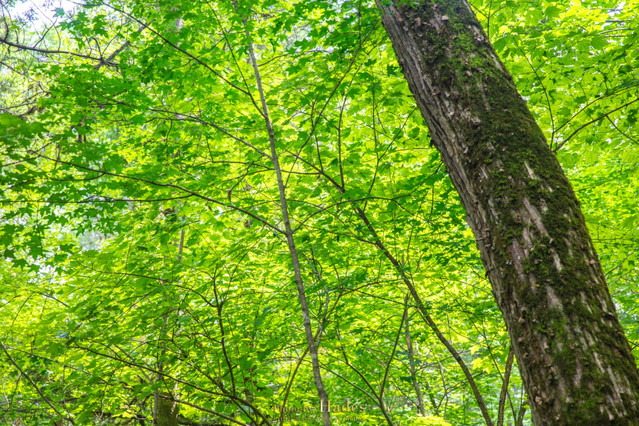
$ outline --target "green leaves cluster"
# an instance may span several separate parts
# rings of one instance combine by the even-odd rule
[[[417,414],[416,383],[424,399],[425,413],[455,424],[479,424],[482,418],[460,369],[415,309],[400,278],[408,276],[442,330],[469,365],[495,419],[508,351],[508,339],[461,207],[412,99],[380,22],[379,12],[370,1],[228,2],[89,2],[75,12],[55,9],[55,32],[35,25],[11,29],[7,40],[16,45],[36,45],[40,52],[3,45],[0,54],[11,69],[1,72],[0,117],[0,200],[1,301],[0,328],[3,423],[49,424],[51,418],[79,424],[117,424],[133,418],[151,420],[155,395],[170,394],[179,402],[181,419],[208,425],[212,422],[275,424],[273,407],[318,406],[279,205],[279,196],[253,69],[247,58],[250,44],[254,44],[285,178],[287,197],[325,383],[331,401],[367,407],[352,423],[445,424]],[[535,1],[526,3],[508,1],[473,2],[493,41],[569,173],[582,202],[630,339],[637,341],[636,317],[637,177],[637,68],[635,0],[619,5]],[[505,412],[509,421],[524,420],[525,398],[515,367],[512,372]],[[401,265],[397,269],[378,245],[378,240]],[[406,341],[406,320],[413,348]]]

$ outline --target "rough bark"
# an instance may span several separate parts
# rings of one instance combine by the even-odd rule
[[[497,56],[466,0],[445,0],[390,4],[377,0],[383,15],[383,22],[418,106],[430,130],[432,141],[440,153],[467,213],[467,220],[474,233],[494,296],[504,317],[529,400],[534,423],[540,425],[578,424],[607,425],[639,424],[639,376],[631,351],[617,317],[598,258],[586,228],[580,206],[568,181],[507,71]]]

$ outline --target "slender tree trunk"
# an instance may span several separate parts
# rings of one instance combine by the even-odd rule
[[[404,315],[405,329],[405,336],[407,347],[407,352],[409,363],[412,383],[415,390],[417,403],[417,411],[422,416],[426,416],[422,394],[418,381],[417,382],[413,345],[410,333],[409,320],[408,303],[410,295],[407,294],[405,301]],[[433,409],[437,410],[436,406],[433,402]],[[437,412],[434,412],[437,416]]]
[[[156,426],[178,426],[178,422],[179,408],[176,402],[173,401],[174,396],[164,388],[165,389],[156,389],[154,392],[153,405],[153,424]],[[163,382],[164,363],[162,360],[166,352],[164,339],[166,339],[168,314],[165,314],[162,330],[163,337],[157,365],[158,372],[157,377],[157,382]]]
[[[330,412],[328,411],[329,403],[328,395],[323,384],[319,362],[318,349],[313,333],[310,316],[310,312],[308,307],[298,254],[289,217],[285,186],[280,166],[276,145],[276,140],[264,92],[262,86],[258,65],[255,56],[253,45],[249,44],[249,53],[260,98],[266,127],[268,133],[272,164],[277,178],[280,201],[280,205],[287,243],[294,271],[294,276],[303,317],[303,324],[312,365],[314,380],[319,399],[323,425],[331,426]],[[246,36],[250,37],[247,30]],[[321,336],[317,336],[319,341]]]
[[[526,409],[527,405],[524,403],[522,403],[519,410],[518,414],[515,420],[515,426],[523,426],[523,421],[526,413]]]
[[[504,374],[502,380],[502,386],[500,394],[498,409],[498,417],[496,426],[503,426],[504,420],[504,413],[505,409],[506,401],[508,397],[508,390],[510,379],[511,372],[514,361],[514,354],[512,346],[509,349],[506,362]]]
[[[439,151],[467,212],[467,220],[473,231],[497,302],[502,312],[528,396],[534,423],[540,425],[582,424],[587,425],[616,425],[639,424],[639,378],[634,359],[620,324],[576,197],[559,164],[517,90],[511,77],[497,56],[466,0],[446,0],[391,3],[377,0],[383,15],[383,22],[418,106],[429,127],[432,141]]]
[[[153,417],[155,426],[178,426],[179,406],[173,399],[177,397],[178,388],[177,383],[173,383],[173,390],[174,394],[166,390],[156,389],[154,392],[154,398]],[[165,343],[168,333],[168,320],[169,314],[168,312],[163,315],[163,324],[161,332],[161,346],[158,365],[157,366],[158,372],[157,379],[158,383],[163,381],[168,384],[162,374],[164,370],[164,364],[162,359],[166,353],[166,347]],[[180,234],[179,242],[175,242],[178,248],[177,264],[182,262],[185,234],[184,228],[182,228]]]

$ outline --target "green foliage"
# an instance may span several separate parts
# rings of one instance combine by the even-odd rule
[[[446,421],[439,417],[433,416],[428,416],[426,417],[417,417],[411,420],[411,424],[417,426],[450,426],[450,423],[446,422]]]
[[[247,57],[253,45],[273,125],[313,328],[321,336],[319,354],[323,378],[332,404],[360,406],[358,413],[333,413],[339,424],[481,424],[482,418],[459,366],[408,302],[399,271],[410,278],[439,326],[470,368],[495,420],[509,341],[459,202],[405,82],[373,2],[331,1],[150,2],[139,1],[87,2],[75,11],[54,9],[55,31],[43,21],[4,20],[10,35],[0,49],[0,193],[0,340],[7,352],[0,352],[2,423],[51,424],[51,419],[71,419],[77,424],[119,424],[134,418],[152,420],[155,393],[173,393],[184,419],[203,424],[219,421],[258,422],[277,416],[273,407],[299,408],[286,417],[293,425],[305,406],[318,419],[318,403],[282,221],[278,189],[254,71]],[[636,1],[616,2],[474,1],[474,7],[570,178],[580,199],[629,338],[639,342],[636,314],[639,174],[636,130],[638,66]],[[526,398],[515,366],[512,373],[504,418],[514,423]],[[374,231],[401,267],[395,268],[375,243]],[[418,383],[428,417],[416,417]],[[414,349],[410,351],[405,334],[404,308]],[[373,230],[356,214],[363,210]]]

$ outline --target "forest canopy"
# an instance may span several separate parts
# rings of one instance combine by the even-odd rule
[[[232,424],[320,424],[326,410],[333,424],[452,425],[531,424],[530,406],[506,328],[463,207],[407,83],[382,20],[381,1],[279,0],[168,1],[122,0],[44,3],[9,0],[0,5],[0,423],[16,425],[118,424],[201,425]],[[566,174],[578,198],[623,329],[635,356],[639,355],[638,298],[639,202],[639,92],[639,1],[472,0],[471,7]]]

